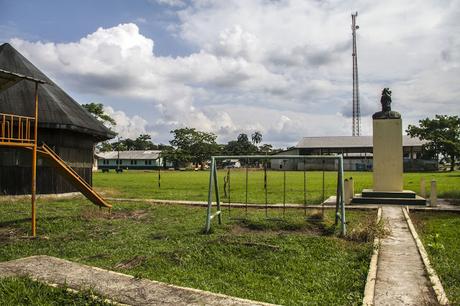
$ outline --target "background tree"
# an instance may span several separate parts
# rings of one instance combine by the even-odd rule
[[[170,160],[181,163],[190,162],[198,164],[203,168],[205,161],[209,160],[212,155],[216,155],[220,152],[220,148],[216,141],[217,137],[215,134],[198,131],[194,128],[187,128],[176,129],[170,132],[173,134],[173,138],[170,143],[174,150],[169,150],[165,153],[167,158]]]
[[[97,119],[101,121],[106,125],[110,124],[110,125],[114,126],[116,125],[116,121],[104,112],[103,108],[103,104],[99,103],[90,103],[88,104],[82,104],[83,107],[89,112],[94,115]]]
[[[142,134],[134,140],[134,149],[137,150],[153,150],[157,149],[157,147],[151,140],[151,136],[147,134]]]
[[[119,150],[117,149],[120,145],[124,150],[132,151],[133,150],[142,150],[140,151],[149,150],[157,150],[158,146],[154,144],[151,140],[151,136],[147,134],[141,134],[141,135],[136,138],[137,139],[132,139],[128,138],[124,139],[119,138],[118,141],[112,143],[111,146],[111,150]],[[160,145],[163,146],[165,145]],[[107,148],[109,147],[108,145]]]
[[[259,150],[260,152],[265,154],[267,155],[272,152],[273,148],[274,147],[270,144],[265,144],[261,146],[260,146]]]
[[[105,152],[112,151],[114,150],[112,144],[107,141],[103,141],[105,142],[101,142],[97,147],[98,151],[101,152]]]
[[[260,131],[255,131],[251,136],[252,143],[257,146],[259,144],[262,142],[262,135]]]
[[[252,154],[257,152],[257,148],[254,144],[250,142],[247,134],[243,133],[238,135],[237,140],[231,141],[224,147],[224,151],[226,155],[245,155]]]
[[[434,119],[427,118],[419,121],[419,126],[409,125],[406,131],[409,136],[419,138],[428,142],[423,146],[427,151],[437,155],[441,154],[445,157],[450,158],[451,166],[451,171],[453,171],[455,166],[455,161],[460,155],[460,119],[458,116],[436,115]]]
[[[99,103],[91,103],[87,104],[82,104],[83,109],[84,108],[90,113],[98,120],[102,122],[109,130],[113,131],[112,127],[116,125],[116,121],[104,112],[103,108],[103,104]],[[113,150],[112,146],[107,140],[96,145],[95,150],[101,152],[105,152]]]

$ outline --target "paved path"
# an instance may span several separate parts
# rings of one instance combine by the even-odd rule
[[[0,277],[15,276],[26,276],[52,284],[65,285],[69,288],[79,290],[83,288],[90,289],[97,294],[117,302],[132,305],[271,305],[265,303],[252,301],[204,291],[176,286],[144,279],[137,279],[132,276],[88,266],[49,256],[34,256],[0,263]]]
[[[374,305],[436,305],[437,303],[434,297],[431,286],[425,271],[423,263],[404,217],[401,206],[383,206],[382,211],[382,218],[388,220],[391,233],[387,238],[381,240],[381,246],[379,255],[376,282],[375,284]]]

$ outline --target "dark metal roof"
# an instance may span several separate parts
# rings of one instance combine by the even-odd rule
[[[70,130],[91,135],[101,140],[113,138],[115,134],[107,128],[64,91],[9,44],[6,43],[0,46],[0,69],[19,75],[27,76],[32,79],[42,80],[47,83],[39,85],[39,127],[44,128],[63,129]],[[13,80],[10,78],[8,89],[0,92],[0,112],[33,117],[34,107],[34,96],[35,84],[32,82]],[[6,80],[4,85],[7,86]]]
[[[5,90],[14,85],[20,81],[25,79],[26,80],[32,81],[38,83],[43,84],[47,83],[45,81],[37,79],[27,76],[0,69],[0,92]]]
[[[367,148],[373,148],[373,140],[372,136],[326,136],[324,137],[305,137],[301,139],[295,147],[296,148]],[[406,135],[403,135],[403,147],[421,147],[425,142],[417,138],[412,138]]]

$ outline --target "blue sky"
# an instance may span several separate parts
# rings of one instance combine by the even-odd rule
[[[137,24],[143,34],[161,41],[155,51],[160,55],[184,55],[190,53],[193,49],[181,40],[177,39],[166,30],[168,25],[177,21],[174,11],[169,7],[161,5],[154,1],[134,0],[135,1],[123,0],[97,1],[85,0],[74,1],[48,0],[33,1],[26,0],[0,0],[0,41],[7,41],[13,37],[20,37],[31,41],[42,40],[62,43],[76,41],[100,27],[109,28],[120,24],[133,22]]]
[[[123,137],[135,137],[140,133],[150,133],[156,143],[169,141],[169,131],[179,127],[189,126],[216,133],[221,143],[235,138],[239,133],[261,131],[265,142],[281,147],[293,145],[303,136],[351,135],[351,13],[358,10],[358,60],[360,79],[363,134],[371,134],[371,114],[379,109],[379,95],[383,86],[393,89],[393,108],[402,112],[404,126],[436,113],[458,114],[460,88],[460,1],[376,1],[236,0],[221,1],[205,0],[28,1],[20,0],[0,0],[0,42],[8,42],[52,78],[80,103],[101,102],[118,123],[116,129]]]

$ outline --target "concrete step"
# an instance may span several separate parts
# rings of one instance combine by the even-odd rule
[[[365,197],[361,194],[357,194],[353,198],[351,202],[353,204],[378,204],[401,205],[426,205],[426,199],[423,198],[419,196],[417,196],[414,198],[399,198],[371,197]]]
[[[409,190],[404,190],[400,192],[394,191],[375,191],[372,189],[363,189],[362,193],[362,197],[379,198],[410,198],[415,199],[417,194],[413,191]]]

